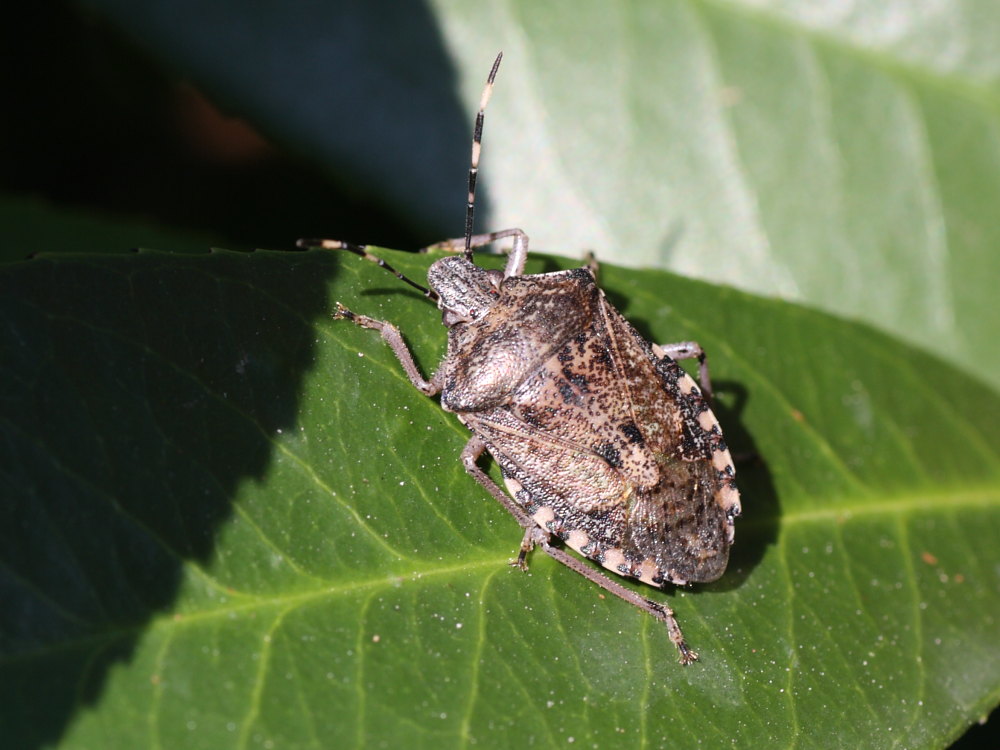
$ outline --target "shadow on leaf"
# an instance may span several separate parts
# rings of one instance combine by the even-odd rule
[[[195,257],[146,252],[125,256],[49,256],[3,268],[0,284],[5,301],[3,420],[4,503],[1,510],[3,675],[0,686],[7,716],[19,719],[5,729],[12,746],[31,747],[55,743],[78,710],[99,702],[109,670],[132,657],[136,644],[160,612],[169,611],[188,568],[211,568],[217,530],[231,516],[233,494],[245,479],[262,479],[271,461],[274,434],[295,425],[302,378],[315,360],[314,320],[328,313],[327,285],[334,266],[322,253],[213,253]]]

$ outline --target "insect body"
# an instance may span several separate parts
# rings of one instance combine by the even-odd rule
[[[331,240],[301,240],[300,245],[345,249],[379,263],[437,302],[448,330],[448,354],[429,381],[421,376],[396,326],[337,307],[336,316],[379,331],[395,353],[412,383],[427,395],[439,394],[443,408],[456,414],[473,434],[461,455],[467,471],[518,520],[525,532],[517,562],[522,568],[533,545],[613,593],[663,620],[684,664],[695,660],[670,609],[639,595],[566,552],[554,538],[613,572],[657,587],[715,580],[724,572],[740,506],[731,458],[707,399],[710,388],[704,353],[694,342],[661,347],[647,343],[608,301],[596,283],[596,265],[554,273],[523,275],[529,240],[520,229],[472,236],[472,215],[483,113],[501,57],[496,58],[476,121],[463,256],[444,257],[428,269],[429,290],[402,276],[359,246]],[[472,262],[471,248],[505,237],[514,239],[504,272],[480,268]],[[510,495],[495,484],[476,463],[484,449],[498,462]],[[700,367],[700,388],[675,360],[697,356]],[[459,240],[439,245],[454,250]]]

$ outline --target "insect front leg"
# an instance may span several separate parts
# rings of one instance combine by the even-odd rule
[[[431,396],[441,392],[443,385],[443,375],[440,369],[434,374],[430,380],[425,380],[418,369],[408,348],[398,328],[387,322],[356,314],[338,302],[333,317],[348,320],[361,327],[379,331],[384,341],[388,344],[399,361],[411,383],[424,394]]]
[[[687,359],[697,359],[699,370],[699,384],[703,393],[710,405],[712,400],[712,390],[706,353],[697,342],[688,341],[654,346],[654,353],[661,357],[667,356],[676,361]]]

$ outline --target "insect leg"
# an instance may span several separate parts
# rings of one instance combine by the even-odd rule
[[[517,520],[521,527],[527,530],[538,528],[536,524],[515,501],[488,476],[476,463],[487,447],[479,437],[472,436],[461,452],[461,460],[466,471],[498,501]]]
[[[532,540],[537,542],[548,555],[612,594],[645,611],[665,624],[668,632],[668,637],[678,650],[680,664],[688,665],[699,657],[687,644],[672,609],[665,605],[654,602],[634,592],[590,567],[561,549],[553,546],[543,537],[536,537]]]
[[[476,462],[485,450],[486,446],[480,438],[472,436],[461,453],[461,459],[466,471],[515,517],[525,531],[517,559],[513,564],[522,569],[527,569],[525,558],[535,545],[539,545],[548,555],[612,594],[645,611],[665,624],[671,641],[679,651],[681,664],[689,664],[698,658],[697,654],[688,647],[673,612],[669,607],[649,600],[617,583],[561,549],[550,545],[550,535],[536,524],[513,499],[479,468]]]
[[[461,453],[461,459],[466,471],[498,501],[518,522],[525,531],[520,547],[517,559],[511,564],[523,570],[527,570],[526,558],[535,545],[548,542],[549,534],[535,523],[511,497],[480,469],[476,462],[485,450],[486,446],[480,438],[472,436]]]
[[[513,228],[494,232],[471,235],[469,239],[469,249],[486,246],[498,240],[510,237],[514,238],[513,245],[509,252],[505,276],[520,275],[523,271],[528,252],[528,236],[520,228]],[[466,237],[449,239],[430,245],[420,251],[425,252],[431,250],[441,250],[449,252],[465,252]]]
[[[668,356],[673,360],[697,359],[699,367],[699,385],[708,402],[712,402],[712,391],[706,354],[697,342],[688,341],[662,345],[653,349],[658,356]]]
[[[538,532],[545,533],[541,528],[536,526],[535,528],[531,528],[525,529],[525,533],[520,546],[518,556],[511,564],[523,571],[528,571],[528,566],[526,560],[527,556],[535,546],[536,541],[535,537]]]
[[[443,376],[440,370],[429,380],[424,379],[418,369],[409,350],[404,341],[398,328],[390,323],[354,313],[338,302],[333,317],[348,320],[361,327],[379,331],[384,341],[388,344],[399,361],[409,379],[414,386],[426,395],[430,396],[439,393],[443,386]]]
[[[475,234],[470,236],[470,247],[475,248],[483,247],[501,239],[512,237],[523,236],[526,244],[528,239],[522,229],[513,228],[487,233]],[[443,240],[421,249],[420,252],[426,252],[432,250],[437,250],[449,252],[464,252],[465,236]]]

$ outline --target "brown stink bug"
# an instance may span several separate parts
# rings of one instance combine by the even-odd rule
[[[460,456],[467,471],[515,517],[525,531],[516,564],[524,569],[527,553],[537,544],[550,556],[612,593],[662,619],[684,665],[698,657],[687,645],[671,609],[637,594],[565,551],[552,537],[613,572],[659,587],[717,580],[725,570],[740,505],[733,464],[716,418],[709,407],[710,385],[704,352],[694,341],[660,347],[646,342],[609,302],[596,284],[596,264],[554,273],[523,275],[529,239],[520,228],[473,236],[474,199],[484,112],[501,59],[498,55],[487,80],[475,125],[464,238],[433,246],[465,253],[435,261],[428,270],[428,289],[407,278],[359,245],[331,240],[299,240],[299,246],[344,249],[378,263],[437,303],[448,331],[447,354],[430,380],[424,380],[396,326],[354,313],[338,304],[335,316],[378,331],[396,355],[413,385],[428,396],[439,394],[442,408],[455,413],[473,434]],[[482,269],[473,263],[472,249],[509,236],[514,242],[504,271]],[[497,461],[510,494],[505,493],[476,463],[485,449]],[[675,360],[698,358],[700,388]]]

